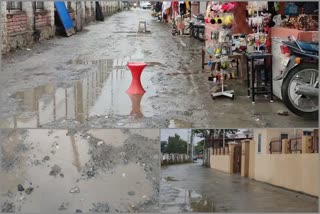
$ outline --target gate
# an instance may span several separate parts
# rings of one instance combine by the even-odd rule
[[[241,149],[241,145],[236,145],[234,148],[234,152],[233,167],[233,173],[241,173],[241,154],[242,150]]]

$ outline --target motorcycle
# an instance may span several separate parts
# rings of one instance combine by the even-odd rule
[[[279,76],[275,78],[276,81],[281,80],[283,81],[281,87],[281,93],[284,103],[289,110],[298,116],[310,119],[317,119],[319,110],[318,102],[319,92],[319,58],[318,43],[314,43],[298,41],[292,36],[290,36],[288,41],[283,41],[281,48],[282,51],[286,56],[281,63],[285,66],[284,72]]]
[[[193,15],[194,20],[192,20],[189,22],[189,26],[188,28],[190,31],[190,36],[191,36],[201,41],[205,41],[205,25],[204,16],[202,14],[196,15],[198,16]]]

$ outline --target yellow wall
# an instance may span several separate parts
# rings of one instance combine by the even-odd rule
[[[319,195],[318,189],[319,185],[318,156],[320,154],[256,154],[255,165],[254,179],[272,184],[278,186],[284,187],[289,189],[306,193],[315,196]]]
[[[292,138],[296,133],[301,134],[302,130],[297,130],[296,132],[292,129],[255,129],[254,134],[254,141],[250,142],[250,156],[249,177],[260,181],[283,187],[289,189],[306,193],[315,196],[319,196],[318,188],[319,184],[318,180],[319,178],[318,159],[319,155],[318,153],[314,154],[307,153],[301,154],[269,154],[268,147],[269,149],[269,143],[272,138],[280,137],[280,133],[288,133]],[[258,153],[258,134],[261,133],[261,153]]]
[[[211,168],[219,170],[224,172],[231,173],[231,162],[230,155],[212,155],[212,148],[210,148],[211,155],[210,156],[210,166]]]

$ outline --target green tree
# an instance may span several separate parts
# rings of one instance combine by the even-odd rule
[[[204,151],[204,145],[205,141],[203,140],[199,142],[198,142],[196,146],[194,147],[195,149],[195,153],[198,154],[203,154],[204,153],[203,149]]]
[[[209,142],[209,139],[218,138],[223,138],[224,134],[226,139],[231,137],[232,134],[235,134],[240,130],[236,129],[200,129],[193,129],[192,132],[192,134],[198,136],[196,137],[204,138],[205,140],[205,142]]]
[[[187,152],[187,142],[181,138],[178,134],[175,134],[175,136],[169,136],[168,139],[168,144],[165,150],[166,153],[173,153],[186,154]]]

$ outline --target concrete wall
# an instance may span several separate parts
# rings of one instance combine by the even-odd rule
[[[168,154],[161,154],[161,165],[175,164],[179,164],[191,162],[190,159],[189,155],[185,154],[175,154],[172,153]]]
[[[315,196],[319,196],[318,188],[319,186],[319,171],[318,162],[319,154],[317,153],[279,154],[270,154],[268,150],[270,140],[276,137],[279,138],[281,133],[289,133],[289,138],[298,135],[302,135],[302,129],[256,129],[254,132],[254,140],[250,142],[249,167],[249,177],[259,181],[266,182],[278,186],[297,191],[306,193]],[[258,154],[258,134],[261,133],[261,152]],[[308,138],[307,137],[303,137],[303,141]]]
[[[232,173],[232,159],[230,154],[226,154],[228,155],[210,155],[210,167],[214,169],[229,173]],[[213,148],[210,148],[210,154],[212,154],[213,150]]]
[[[297,191],[303,192],[315,196],[319,195],[318,189],[319,185],[318,154],[257,154],[255,161],[255,168],[254,179]]]

